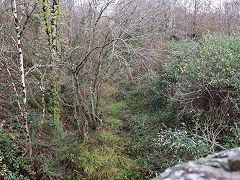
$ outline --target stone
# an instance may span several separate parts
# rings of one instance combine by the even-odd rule
[[[192,161],[176,165],[167,169],[161,174],[157,177],[152,180],[240,180],[240,147],[234,149],[228,150],[213,154],[195,161]]]

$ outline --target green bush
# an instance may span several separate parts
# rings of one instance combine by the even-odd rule
[[[189,135],[186,130],[178,129],[171,129],[171,128],[167,130],[163,130],[157,135],[159,136],[155,139],[154,149],[155,147],[155,159],[157,156],[158,163],[160,164],[159,169],[159,171],[163,170],[168,167],[172,166],[179,163],[191,160],[195,160],[206,155],[210,152],[210,147],[207,141],[205,141],[201,138]]]
[[[5,179],[16,179],[21,180],[26,179],[33,178],[35,173],[31,170],[30,162],[30,157],[26,154],[25,149],[25,145],[24,128],[20,126],[16,127],[18,128],[13,130],[11,126],[4,125],[6,126],[4,128],[0,128],[0,174],[2,177],[5,176]]]
[[[165,67],[170,71],[166,73],[175,80],[169,87],[169,91],[172,92],[171,97],[181,103],[184,107],[182,112],[187,114],[196,126],[196,130],[199,130],[202,135],[210,138],[207,139],[214,142],[220,139],[217,135],[223,133],[223,130],[228,126],[233,126],[235,120],[237,121],[240,114],[239,106],[240,102],[240,63],[239,59],[240,49],[240,36],[234,33],[231,35],[225,35],[207,34],[200,41],[190,40],[186,40],[178,42],[173,42],[169,45],[170,57],[169,63]],[[192,123],[186,121],[186,123],[191,129]],[[214,131],[218,129],[220,131]],[[212,131],[213,133],[208,133]]]
[[[228,87],[229,86],[236,89],[240,89],[240,82],[239,80],[240,74],[239,70],[240,66],[239,57],[240,47],[239,49],[240,41],[240,36],[236,34],[232,34],[231,36],[215,35],[208,34],[202,39],[197,42],[193,40],[187,40],[180,42],[174,42],[169,46],[169,50],[171,53],[171,63],[175,63],[175,67],[169,66],[175,70],[175,75],[178,81],[179,90],[181,90],[184,92],[191,92],[195,90],[198,90],[203,87],[220,86]]]

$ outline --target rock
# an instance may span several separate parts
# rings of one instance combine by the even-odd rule
[[[196,161],[192,161],[174,166],[167,169],[159,176],[153,179],[154,180],[240,180],[240,147],[234,149],[220,152],[200,159]]]

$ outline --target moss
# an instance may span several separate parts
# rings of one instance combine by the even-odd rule
[[[108,115],[115,116],[120,116],[122,114],[123,110],[127,108],[127,103],[124,101],[119,101],[121,102],[117,102],[113,104],[112,105],[108,110]]]
[[[117,118],[110,118],[106,119],[107,124],[111,127],[111,129],[117,130],[118,129],[122,126],[123,123],[122,120],[121,120]]]

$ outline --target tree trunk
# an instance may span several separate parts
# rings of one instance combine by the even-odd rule
[[[21,33],[20,29],[18,16],[17,13],[17,7],[16,0],[12,0],[12,9],[15,25],[17,36],[17,45],[19,56],[20,67],[21,75],[22,90],[23,96],[23,119],[26,132],[27,140],[29,143],[29,153],[31,157],[32,155],[32,144],[30,135],[28,126],[27,117],[28,116],[27,109],[27,92],[25,80],[24,62],[24,60],[21,45]]]
[[[79,87],[77,75],[75,73],[74,78],[75,91],[76,103],[77,117],[77,121],[82,120],[77,124],[80,126],[79,128],[81,132],[82,136],[84,140],[88,139],[88,132],[89,124],[88,122],[90,118],[89,113],[88,115],[87,111],[84,106],[82,100],[80,93],[80,89]]]
[[[46,106],[45,103],[45,90],[43,84],[43,78],[42,78],[40,83],[41,95],[42,111],[41,120],[39,128],[40,133],[39,131],[39,141],[41,138],[43,129],[43,125],[45,117]]]

